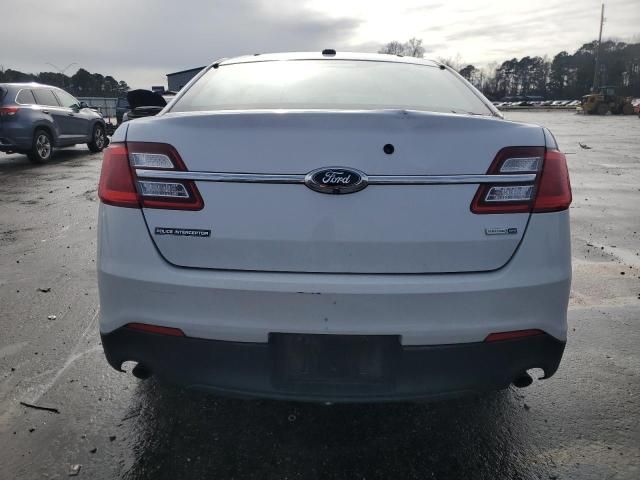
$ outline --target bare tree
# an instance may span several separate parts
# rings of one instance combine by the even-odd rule
[[[382,47],[377,53],[396,55],[403,55],[405,50],[405,44],[397,41],[391,41]]]
[[[419,58],[423,58],[426,49],[422,46],[423,40],[413,37],[405,44],[405,55]]]
[[[394,40],[386,44],[380,49],[378,53],[409,56],[423,58],[426,49],[422,46],[423,40],[414,37],[403,43]]]
[[[470,64],[459,70],[460,75],[464,77],[465,79],[473,84],[474,84],[476,75],[478,74],[478,69],[473,65]]]

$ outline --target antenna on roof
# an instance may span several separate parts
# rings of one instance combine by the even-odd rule
[[[325,49],[322,51],[322,55],[336,55],[336,50],[334,49]]]

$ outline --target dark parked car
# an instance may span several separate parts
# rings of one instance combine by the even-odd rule
[[[116,105],[116,118],[118,126],[123,120],[123,115],[130,110],[130,105],[126,97],[118,97]]]
[[[119,124],[137,118],[153,116],[157,115],[167,104],[175,96],[175,92],[168,91],[162,94],[148,90],[139,89],[127,92],[127,101],[129,108],[118,122]]]
[[[54,148],[70,146],[85,142],[91,152],[101,152],[108,142],[105,132],[105,123],[101,115],[60,88],[36,83],[0,83],[0,151],[25,153],[33,163],[41,163],[50,160]]]

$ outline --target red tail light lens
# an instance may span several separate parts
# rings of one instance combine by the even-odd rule
[[[16,114],[19,110],[19,107],[12,106],[10,107],[0,107],[0,116],[12,116]]]
[[[140,206],[132,172],[130,167],[127,148],[124,143],[112,143],[104,152],[103,162],[99,184],[98,195],[101,201],[106,204],[119,207],[140,208]]]
[[[491,342],[508,340],[521,338],[540,335],[544,334],[543,330],[535,329],[531,329],[527,330],[522,330],[505,332],[493,333],[487,336],[484,341],[487,342]]]
[[[570,206],[572,199],[571,187],[565,155],[557,150],[546,150],[544,165],[538,186],[538,190],[533,209],[533,213],[551,212],[565,210]]]
[[[571,202],[571,191],[565,155],[556,150],[547,150],[543,147],[509,147],[499,151],[486,174],[491,175],[501,175],[536,174],[535,182],[486,184],[479,187],[471,205],[471,212],[478,214],[491,214],[541,212],[559,211],[568,208]]]
[[[183,171],[187,170],[177,151],[169,144],[133,142],[129,143],[112,144],[105,151],[99,189],[99,197],[106,204],[126,207],[189,210],[202,210],[204,203],[194,182],[189,180],[182,180],[167,178],[159,179],[145,178],[145,170]]]
[[[135,330],[141,331],[147,333],[162,334],[160,335],[179,336],[183,337],[185,336],[184,332],[180,329],[176,328],[159,326],[155,325],[140,323],[129,323],[125,327]]]

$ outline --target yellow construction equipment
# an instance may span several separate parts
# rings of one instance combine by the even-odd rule
[[[604,115],[608,113],[630,115],[634,113],[633,107],[630,97],[624,97],[615,94],[615,87],[609,86],[604,86],[599,88],[599,92],[586,95],[582,97],[581,104],[583,113],[592,114]]]

